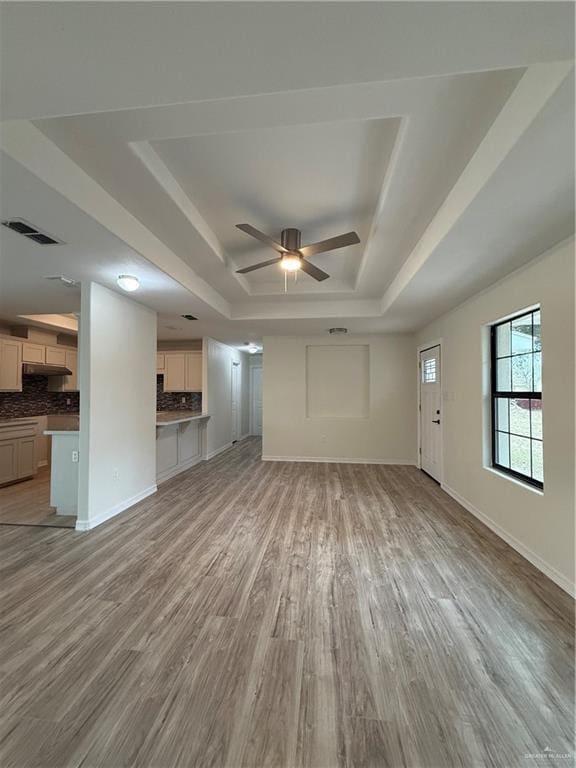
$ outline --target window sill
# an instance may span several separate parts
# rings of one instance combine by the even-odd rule
[[[484,466],[483,469],[499,477],[508,481],[525,490],[540,496],[544,496],[544,490],[531,485],[493,467],[489,466]]]

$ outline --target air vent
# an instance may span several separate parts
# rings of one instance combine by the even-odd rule
[[[185,314],[181,316],[184,319],[191,321],[197,320],[198,319],[194,316],[190,314]]]
[[[54,238],[43,231],[35,227],[28,222],[22,219],[11,219],[2,222],[3,225],[16,232],[41,245],[55,245],[62,244],[62,242]]]
[[[328,329],[329,334],[334,335],[344,335],[348,333],[348,329],[344,327],[335,327]]]

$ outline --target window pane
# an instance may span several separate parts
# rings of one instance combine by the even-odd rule
[[[538,352],[533,355],[534,373],[534,387],[533,391],[538,392],[542,392],[542,371],[541,356],[541,352]]]
[[[510,468],[527,476],[531,476],[531,442],[529,438],[519,437],[511,434],[510,439]]]
[[[509,436],[507,433],[497,432],[496,457],[497,463],[504,467],[510,467],[509,454]]]
[[[422,372],[422,379],[423,383],[436,383],[436,358],[431,358],[423,361]]]
[[[543,482],[543,458],[542,441],[531,440],[532,448],[532,477],[536,480]]]
[[[535,351],[541,349],[541,315],[540,310],[533,313],[533,347]]]
[[[512,354],[524,353],[532,351],[532,313],[512,320]]]
[[[530,437],[530,400],[526,399],[512,399],[510,403],[509,411],[510,427],[509,431],[523,436]]]
[[[525,354],[516,356],[511,358],[512,378],[512,391],[532,391],[532,354]]]
[[[531,433],[532,437],[542,439],[542,400],[535,399],[530,401],[531,405]]]
[[[511,354],[511,326],[509,322],[496,327],[497,345],[496,353],[497,357],[507,356]]]
[[[511,391],[511,364],[510,362],[511,358],[504,358],[497,361],[497,379],[496,386],[498,391]]]
[[[509,419],[508,398],[498,398],[496,402],[497,407],[496,412],[496,428],[503,431],[507,432],[510,430],[509,423]]]

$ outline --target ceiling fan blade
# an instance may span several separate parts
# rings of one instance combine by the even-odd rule
[[[264,262],[263,262],[247,267],[235,271],[240,274],[244,274],[267,266],[277,263],[281,261],[282,257],[276,257],[272,259]]]
[[[300,269],[318,281],[322,281],[330,277],[330,275],[303,259],[301,261]]]
[[[299,249],[299,251],[304,257],[308,257],[320,253],[333,250],[355,244],[360,243],[360,239],[356,232],[352,231],[347,233],[315,243],[304,246]]]
[[[281,253],[286,253],[289,251],[285,247],[273,240],[272,238],[258,230],[249,224],[245,223],[241,224],[237,224],[236,227],[241,230],[264,243],[270,247]]]

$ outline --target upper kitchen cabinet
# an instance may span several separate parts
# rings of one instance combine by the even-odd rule
[[[157,360],[157,372],[163,374],[163,392],[202,392],[202,351],[171,351],[169,352],[159,353],[158,357],[163,357],[163,368],[159,368]]]
[[[71,375],[61,376],[53,376],[48,379],[48,391],[66,392],[79,391],[78,358],[78,352],[74,349],[63,349],[61,350],[53,350],[63,355],[62,359],[54,364],[63,365],[71,371]],[[49,348],[47,348],[47,359],[48,357]]]
[[[9,392],[15,392],[22,391],[22,342],[10,339],[0,339],[0,391]]]
[[[46,363],[46,347],[41,344],[26,342],[22,342],[22,362],[27,363]]]

